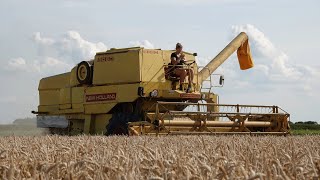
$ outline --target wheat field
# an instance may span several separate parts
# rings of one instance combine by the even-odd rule
[[[176,136],[154,137],[128,137],[116,136],[112,137],[96,136],[76,136],[72,137],[62,136],[20,136],[0,137],[0,179],[119,179],[152,179],[156,180],[165,179],[320,179],[320,136],[292,136],[286,137],[264,136],[255,137],[251,136]]]

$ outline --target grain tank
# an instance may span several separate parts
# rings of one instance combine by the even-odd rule
[[[214,58],[204,67],[197,66],[196,53],[184,52],[186,61],[180,68],[194,71],[193,92],[186,92],[188,82],[183,83],[183,89],[179,91],[179,77],[173,76],[170,70],[170,56],[173,50],[148,49],[137,47],[117,49],[113,48],[104,52],[98,52],[92,60],[79,62],[70,72],[41,79],[39,85],[39,105],[37,111],[33,111],[37,116],[38,127],[49,128],[52,133],[73,135],[78,134],[101,134],[112,135],[116,134],[133,135],[189,134],[249,133],[254,134],[285,134],[289,132],[288,122],[290,115],[277,106],[219,104],[219,96],[213,92],[213,86],[212,81],[215,77],[219,78],[219,84],[223,84],[224,79],[223,75],[213,77],[215,70],[236,51],[242,69],[247,69],[253,65],[247,35],[241,32]]]

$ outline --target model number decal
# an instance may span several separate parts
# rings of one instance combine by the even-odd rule
[[[110,56],[104,56],[100,57],[97,57],[97,62],[107,62],[115,60],[114,59],[114,57]]]
[[[107,93],[105,94],[96,94],[86,95],[86,102],[90,102],[103,101],[107,101],[116,100],[116,93]]]

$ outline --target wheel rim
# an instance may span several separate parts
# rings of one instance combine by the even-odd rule
[[[78,76],[80,80],[85,80],[87,76],[87,70],[85,66],[83,65],[82,64],[79,68],[78,72]]]

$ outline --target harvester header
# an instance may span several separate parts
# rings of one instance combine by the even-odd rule
[[[286,134],[290,131],[288,126],[289,114],[277,106],[241,105],[220,104],[218,95],[214,93],[213,79],[215,70],[221,65],[236,51],[241,69],[245,70],[254,67],[248,40],[248,36],[244,33],[240,33],[214,58],[204,67],[197,66],[196,53],[184,52],[184,63],[177,65],[172,64],[172,54],[175,50],[148,49],[137,47],[117,49],[113,48],[104,52],[98,52],[93,59],[80,62],[69,72],[41,79],[39,85],[39,105],[37,111],[33,111],[37,116],[38,127],[49,128],[52,133],[69,135],[80,134],[100,134],[113,135],[117,134],[130,135],[190,134],[244,133],[269,134]],[[175,67],[181,72],[194,73],[194,79],[184,80],[176,75]],[[223,85],[224,75],[220,75],[220,85]],[[193,88],[190,92],[190,84]]]

